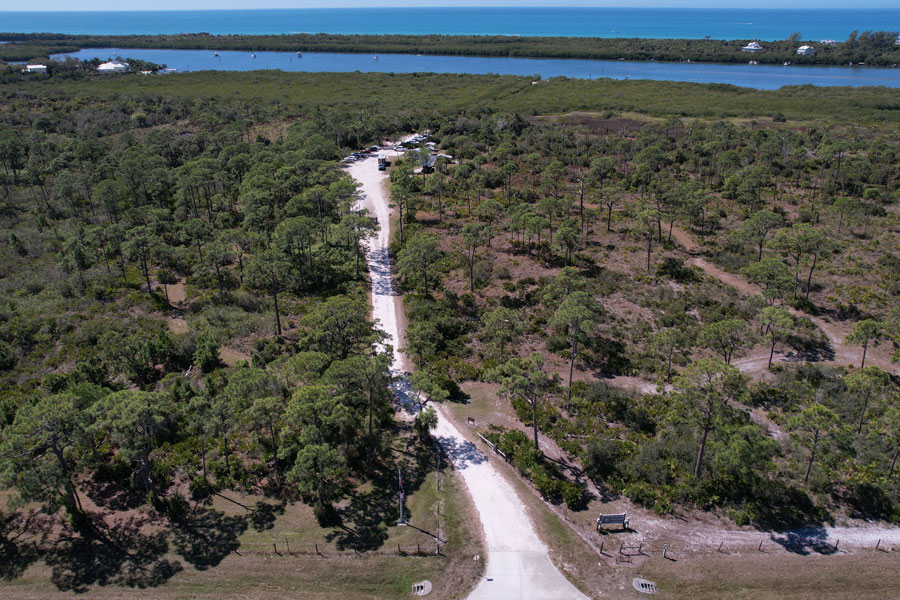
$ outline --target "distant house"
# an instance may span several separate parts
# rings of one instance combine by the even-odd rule
[[[103,73],[125,73],[130,71],[130,67],[128,63],[124,63],[116,61],[112,61],[110,62],[103,63],[97,68],[98,72]]]
[[[895,45],[900,46],[900,36],[898,36],[898,37],[895,41]]]
[[[26,67],[26,72],[33,73],[47,73],[47,66],[42,64],[27,64]]]
[[[803,45],[798,48],[797,53],[799,55],[807,56],[811,56],[815,55],[815,49],[811,46],[807,45]]]
[[[826,40],[821,40],[821,42],[820,43],[824,45],[835,45],[836,43],[837,42],[833,39],[824,39]]]
[[[741,48],[743,52],[749,52],[753,53],[755,52],[759,52],[763,50],[763,48],[758,42],[754,41]]]

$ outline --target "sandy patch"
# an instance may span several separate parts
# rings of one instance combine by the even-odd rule
[[[167,323],[170,331],[175,334],[182,335],[188,333],[189,328],[184,318],[178,317],[171,317],[167,319]]]
[[[232,367],[238,365],[242,360],[252,364],[252,357],[238,350],[224,346],[219,349],[219,357],[222,362],[228,366]]]

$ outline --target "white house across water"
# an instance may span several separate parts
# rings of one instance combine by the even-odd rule
[[[812,46],[804,45],[798,48],[797,53],[799,55],[807,56],[811,56],[815,55],[815,50]]]
[[[98,72],[103,73],[124,73],[130,71],[130,67],[128,63],[124,63],[116,61],[112,61],[110,62],[103,63],[97,68]]]
[[[47,73],[47,67],[42,64],[27,64],[25,71],[31,73]]]
[[[763,48],[758,42],[754,41],[741,48],[743,52],[758,52],[763,50]]]

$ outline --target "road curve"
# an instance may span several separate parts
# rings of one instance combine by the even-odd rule
[[[460,473],[479,515],[485,538],[486,556],[478,558],[486,561],[485,573],[467,600],[588,600],[556,568],[550,560],[547,548],[539,538],[527,514],[527,509],[510,484],[491,463],[455,426],[438,405],[438,424],[433,434]],[[370,214],[377,219],[381,230],[367,245],[367,257],[371,280],[373,314],[394,350],[392,372],[400,377],[405,374],[403,357],[397,349],[401,347],[399,322],[402,315],[402,305],[393,290],[388,249],[390,237],[390,208],[385,186],[386,172],[379,172],[374,157],[352,163],[347,172],[361,184],[360,207],[368,209]],[[401,379],[395,386],[395,392],[401,401],[408,398],[408,384]]]

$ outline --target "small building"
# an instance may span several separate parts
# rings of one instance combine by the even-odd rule
[[[900,46],[900,36],[898,36],[898,37],[895,41],[895,45],[898,46]]]
[[[811,56],[815,55],[815,49],[811,46],[807,45],[803,45],[798,48],[797,53],[799,55],[807,56]]]
[[[114,61],[104,63],[100,64],[97,70],[101,73],[125,73],[130,71],[130,67],[128,63]]]
[[[836,41],[833,39],[825,39],[820,41],[820,43],[824,45],[828,45],[831,46],[836,45]]]
[[[31,73],[48,73],[47,66],[42,64],[27,64],[25,71]]]
[[[743,52],[749,52],[753,53],[762,51],[763,48],[758,42],[754,41],[741,48]]]

